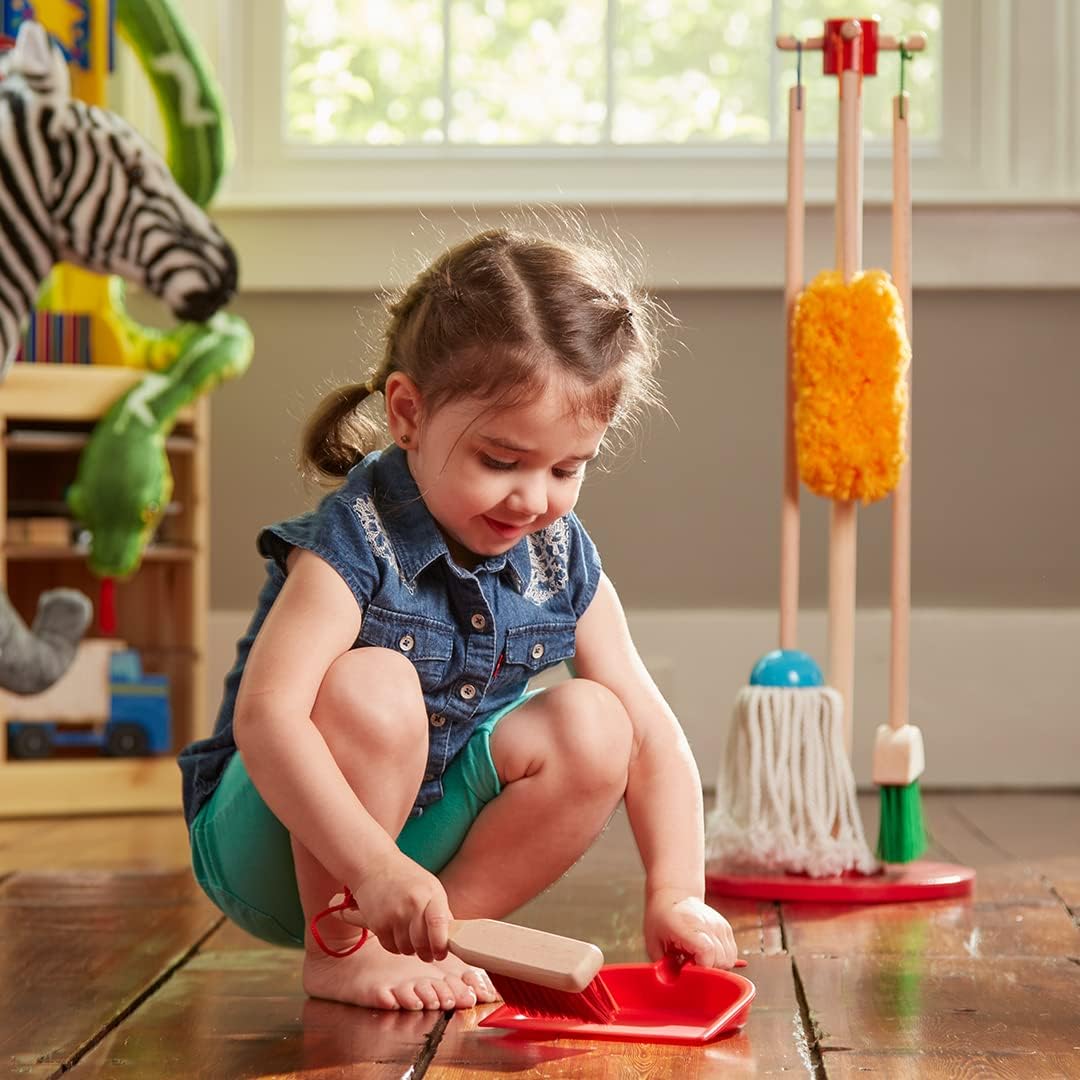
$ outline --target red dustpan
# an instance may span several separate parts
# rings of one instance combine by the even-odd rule
[[[506,1005],[501,1006],[483,1019],[478,1026],[504,1028],[531,1034],[584,1039],[604,1039],[664,1043],[701,1044],[740,1027],[745,1023],[756,989],[751,981],[730,971],[685,965],[676,979],[666,982],[658,972],[660,963],[627,963],[606,965],[599,972],[619,1007],[615,1019],[607,1024],[527,1016]]]

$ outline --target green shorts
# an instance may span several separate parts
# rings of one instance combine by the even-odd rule
[[[216,791],[196,816],[190,831],[194,876],[206,894],[233,922],[258,938],[277,945],[303,946],[305,922],[297,887],[289,833],[264,803],[249,777],[239,751],[230,759]],[[444,796],[417,817],[410,817],[396,840],[400,850],[435,875],[452,859],[484,805],[502,790],[490,750],[490,736],[498,721],[532,696],[528,694],[484,718],[443,776]]]

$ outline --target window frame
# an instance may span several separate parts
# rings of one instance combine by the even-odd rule
[[[235,115],[250,115],[228,190],[230,199],[298,205],[311,202],[372,206],[502,205],[539,202],[579,205],[708,205],[783,200],[784,146],[735,144],[656,146],[391,147],[305,146],[285,142],[281,109],[242,110],[243,101],[284,101],[281,64],[271,59],[283,55],[284,0],[273,0],[273,15],[263,0],[254,16],[256,0],[237,0],[218,8],[224,21],[219,38],[232,44],[220,68]],[[983,91],[975,58],[977,45],[1004,0],[948,0],[943,9],[942,139],[913,145],[921,191],[944,197],[970,191],[986,171],[974,137],[986,125],[971,121]],[[827,197],[834,182],[834,146],[808,143],[806,169],[808,198]],[[864,173],[866,198],[888,198],[890,174],[888,146],[866,144]],[[883,78],[892,77],[892,65],[883,64]]]
[[[648,255],[648,283],[655,288],[777,288],[783,280],[784,147],[440,148],[346,149],[285,147],[265,109],[247,107],[275,91],[265,81],[281,68],[267,60],[267,46],[281,37],[282,20],[266,19],[265,0],[185,0],[185,14],[219,75],[236,131],[236,162],[215,204],[215,214],[241,252],[246,288],[304,290],[377,289],[416,269],[401,253],[437,247],[517,206],[570,207],[592,227],[630,237]],[[1080,288],[1080,76],[1070,61],[1080,54],[1080,5],[1071,0],[1022,0],[985,0],[948,0],[944,7],[942,140],[940,146],[913,146],[913,178],[916,288]],[[831,251],[835,147],[813,144],[807,148],[806,176],[808,265],[825,264]],[[864,169],[866,265],[888,265],[890,168],[887,147],[867,145]],[[121,110],[144,132],[160,128],[152,103],[134,80],[124,79],[121,49]]]

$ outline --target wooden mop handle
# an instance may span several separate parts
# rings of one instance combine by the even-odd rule
[[[862,27],[858,20],[847,20],[841,25],[840,35],[852,44],[844,54],[845,66],[839,72],[839,98],[836,215],[836,263],[846,283],[860,269],[862,252],[862,74],[863,52],[860,46]],[[849,758],[853,748],[854,643],[856,603],[857,524],[856,503],[850,500],[835,500],[830,507],[828,648],[829,682],[843,698],[845,743]]]
[[[912,34],[903,39],[878,34],[878,19],[826,19],[824,35],[801,41],[791,35],[779,35],[775,41],[780,50],[822,50],[825,73],[838,75],[839,95],[836,214],[835,221],[836,265],[846,282],[862,267],[862,77],[876,73],[877,52],[883,49],[916,52],[926,48],[925,34]],[[853,746],[854,645],[856,598],[857,515],[854,501],[833,501],[830,512],[829,569],[828,681],[843,698],[846,749],[850,758]],[[786,628],[794,625],[788,610],[791,571],[782,530],[781,633],[783,641]],[[896,670],[906,686],[906,614],[896,627],[905,642],[900,666]],[[790,528],[791,509],[786,454],[785,471],[784,523]],[[788,288],[791,280],[790,157],[789,153]],[[894,563],[894,612],[897,582]],[[899,656],[894,638],[893,659]]]
[[[908,406],[905,436],[906,459],[893,499],[892,538],[890,673],[889,724],[894,731],[909,722],[911,499],[911,410],[912,371],[908,368]],[[909,108],[908,95],[904,93],[895,97],[893,103],[892,277],[902,301],[909,342],[912,332],[911,249],[912,245]]]
[[[786,358],[783,485],[781,519],[780,616],[780,648],[786,650],[796,649],[798,632],[800,523],[799,508],[799,482],[794,434],[795,390],[794,386],[793,311],[796,299],[803,285],[805,214],[804,179],[805,89],[801,82],[789,90],[785,286]]]

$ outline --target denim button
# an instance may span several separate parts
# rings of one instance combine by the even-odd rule
[[[432,782],[435,778],[433,774],[429,772],[430,773],[425,773],[424,778],[424,782]]]
[[[471,624],[474,629],[478,631],[484,630],[487,624],[487,621],[484,615],[480,613],[476,613],[471,618]]]
[[[404,652],[410,652],[414,647],[415,642],[413,636],[409,634],[404,634],[399,641],[399,648]]]
[[[459,691],[460,696],[465,700],[472,700],[476,694],[476,689],[474,685],[466,683],[467,684],[462,685]]]
[[[442,714],[436,713],[432,713],[429,719],[432,726],[440,729],[446,722],[446,718]]]
[[[532,658],[538,660],[544,655],[545,649],[543,643],[537,642],[532,646],[531,653]]]

